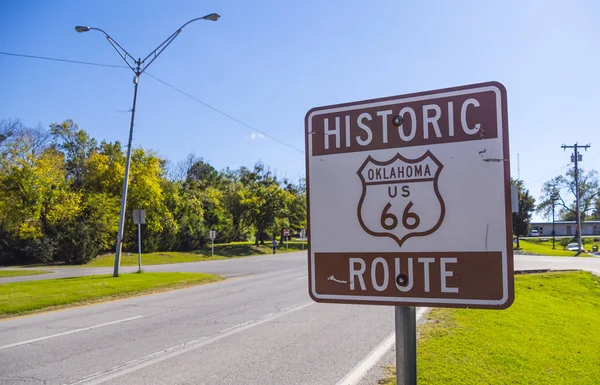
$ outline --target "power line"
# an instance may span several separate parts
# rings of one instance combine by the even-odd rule
[[[144,73],[163,84],[186,96],[208,108],[258,133],[294,150],[303,154],[304,151],[269,134],[221,110],[215,107],[174,86],[167,82],[162,80],[147,72]],[[0,51],[0,55],[19,57],[68,63],[115,68],[130,68],[123,65],[116,65],[99,63],[82,61],[40,56],[20,54],[5,52]]]
[[[186,96],[208,108],[238,123],[267,137],[300,153],[304,153],[304,151],[269,134],[261,130],[256,128],[241,120],[236,118],[231,115],[216,108],[186,92],[166,82],[147,72],[146,74],[161,83]]]
[[[529,185],[535,184],[550,176],[555,174],[556,172],[568,167],[571,164],[566,164],[547,174],[533,181],[529,182]]]
[[[20,57],[28,58],[45,60],[70,63],[87,65],[104,67],[119,68],[128,68],[127,66],[98,63],[81,61],[75,60],[64,59],[49,57],[30,55],[20,54],[5,52],[0,52],[0,55]]]

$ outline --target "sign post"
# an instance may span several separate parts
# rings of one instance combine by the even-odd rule
[[[285,236],[286,246],[286,250],[289,251],[289,247],[288,244],[290,233],[289,229],[284,229],[283,232],[284,238]]]
[[[146,214],[145,210],[133,210],[133,216],[134,224],[138,224],[138,272],[142,272],[141,251],[141,225],[146,223]]]
[[[414,307],[399,306],[395,306],[396,362],[396,379],[397,385],[406,384],[417,384],[416,345],[416,316]]]
[[[490,82],[459,87],[314,108],[306,114],[306,144],[308,227],[311,241],[308,247],[309,294],[317,302],[395,306],[396,324],[398,385],[416,382],[416,331],[415,306],[504,309],[511,305],[514,299],[511,196],[506,90],[500,83]]]
[[[307,240],[306,233],[306,229],[302,228],[300,234],[300,239],[303,241]],[[302,242],[302,250],[304,250],[304,242]]]
[[[216,237],[216,232],[215,230],[211,230],[210,232],[211,244],[211,256],[214,261],[214,240]]]

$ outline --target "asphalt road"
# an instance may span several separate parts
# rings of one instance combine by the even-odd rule
[[[147,271],[197,271],[217,273],[232,278],[215,284],[0,321],[0,384],[71,384],[98,383],[121,384],[289,384],[336,384],[393,334],[393,307],[382,307],[314,304],[307,294],[306,252],[173,265],[147,266]],[[574,258],[515,256],[516,269],[585,269],[600,274],[600,258]],[[383,376],[379,365],[391,360],[392,354],[388,353],[362,380],[361,384],[373,384]],[[56,276],[110,273],[110,268],[88,269],[57,269]],[[52,278],[45,274],[34,278]]]

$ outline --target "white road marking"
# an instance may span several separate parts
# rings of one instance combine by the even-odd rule
[[[373,350],[369,354],[369,355],[358,364],[341,380],[336,385],[354,385],[359,383],[359,382],[370,369],[395,345],[395,332],[393,332]],[[416,320],[419,321],[422,316],[430,309],[428,308],[419,308],[416,315]]]
[[[143,318],[143,316],[137,316],[119,320],[105,323],[84,328],[77,329],[65,332],[47,336],[37,338],[20,342],[2,346],[0,346],[0,350],[18,346],[40,341],[58,337],[80,332],[85,331],[92,330],[98,328],[112,325],[133,320]]]
[[[99,372],[94,373],[69,383],[69,385],[82,384],[99,384],[154,364],[177,356],[210,344],[225,338],[268,322],[272,321],[290,313],[304,309],[316,303],[314,301],[300,305],[296,305],[269,317],[260,319],[247,324],[243,326],[237,325],[233,328],[226,329],[216,336],[210,337],[203,337],[199,339],[186,342],[151,354],[115,367]]]
[[[220,333],[223,333],[228,331],[239,327],[244,326],[253,322],[255,320],[250,320],[243,323],[238,324],[228,328],[221,330]]]
[[[309,278],[307,277],[309,276],[302,276],[304,277],[299,277],[295,279],[298,280]]]

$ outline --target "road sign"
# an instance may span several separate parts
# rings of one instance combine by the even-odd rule
[[[507,120],[506,91],[500,83],[492,82],[466,86],[315,108],[306,114],[306,145],[309,245],[309,293],[318,302],[506,309],[513,301],[513,267],[510,171]]]
[[[512,213],[518,213],[519,211],[518,191],[518,186],[514,185],[511,185],[511,209]]]
[[[214,230],[210,230],[210,236],[211,240],[214,240],[216,237],[216,231]]]
[[[290,231],[288,229],[284,229],[283,231],[283,235],[286,237],[288,237],[290,235]]]
[[[146,214],[145,210],[133,210],[133,218],[134,224],[145,224],[146,222]]]

